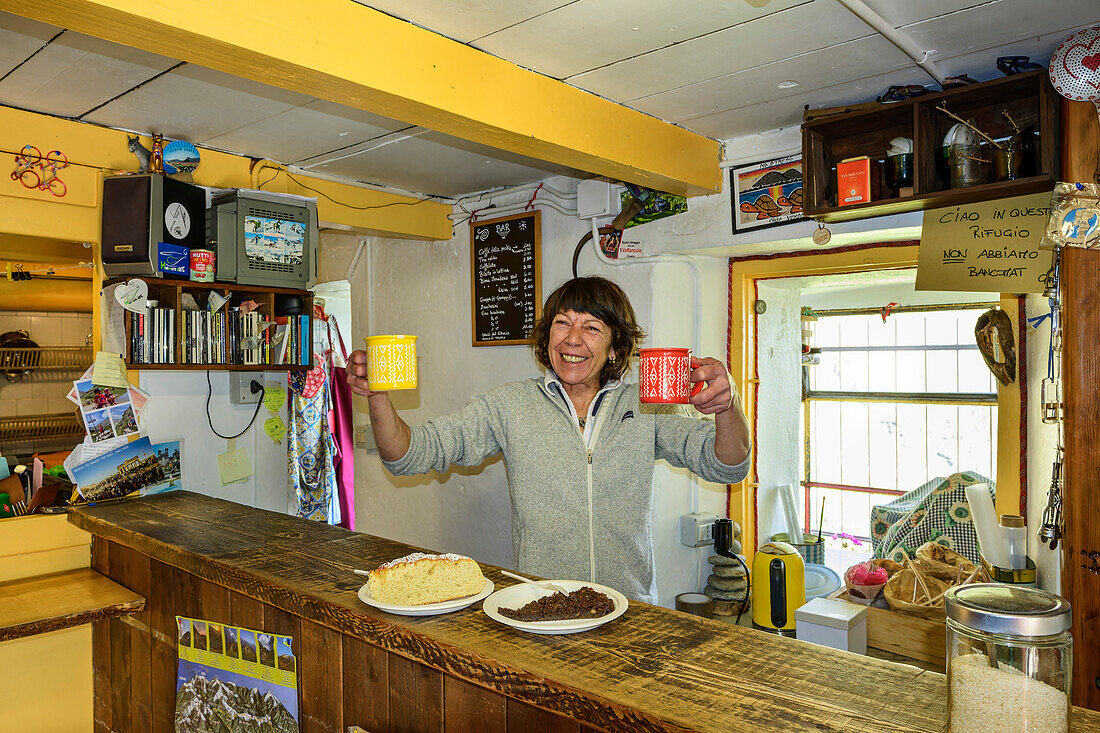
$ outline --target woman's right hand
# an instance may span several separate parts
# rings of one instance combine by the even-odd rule
[[[367,353],[363,350],[356,350],[349,357],[346,369],[349,386],[354,393],[366,397],[370,397],[376,393],[369,389],[367,360],[368,361]]]

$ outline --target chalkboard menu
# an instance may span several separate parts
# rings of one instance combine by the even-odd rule
[[[474,346],[525,344],[541,308],[540,257],[540,212],[535,211],[471,224],[472,317]]]

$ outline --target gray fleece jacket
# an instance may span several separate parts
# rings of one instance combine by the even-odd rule
[[[463,409],[412,428],[411,447],[401,459],[384,463],[392,474],[403,475],[445,470],[452,464],[472,466],[502,451],[511,491],[513,556],[516,569],[551,579],[583,580],[607,585],[636,600],[656,602],[651,534],[653,460],[662,459],[716,483],[737,483],[747,475],[749,459],[734,467],[721,463],[714,454],[715,426],[712,420],[640,410],[637,384],[607,384],[589,408],[587,435],[580,430],[571,405],[557,380],[549,377],[512,383],[472,397]]]

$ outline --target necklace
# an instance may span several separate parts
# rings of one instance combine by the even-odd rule
[[[583,430],[585,427],[586,421],[586,417],[582,416],[578,416],[578,421],[580,429]]]

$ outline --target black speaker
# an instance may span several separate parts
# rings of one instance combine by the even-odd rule
[[[157,174],[142,174],[104,178],[101,233],[102,255],[106,274],[110,277],[133,275],[162,276],[157,267],[159,243],[164,243],[196,249],[206,248],[206,192],[203,188]]]

